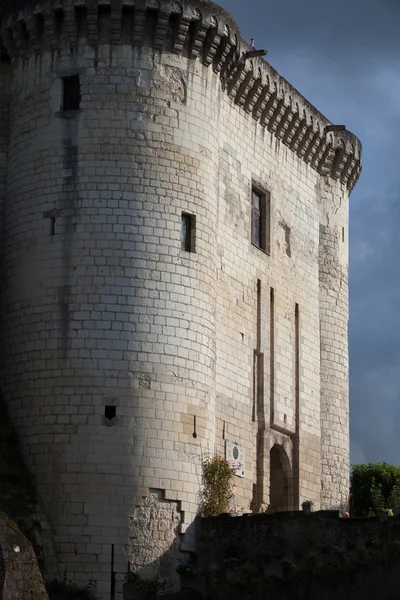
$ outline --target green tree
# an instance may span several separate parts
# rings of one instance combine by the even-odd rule
[[[383,463],[356,464],[352,468],[351,478],[350,511],[352,516],[361,517],[378,515],[383,508],[388,509],[392,509],[394,514],[400,513],[400,467]]]

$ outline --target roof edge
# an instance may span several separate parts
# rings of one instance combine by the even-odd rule
[[[133,17],[131,43],[134,47],[145,44],[145,27],[147,10],[157,14],[157,19],[153,19],[152,44],[155,50],[172,52],[200,61],[219,75],[223,88],[235,104],[252,117],[319,173],[344,183],[351,194],[362,170],[361,144],[357,137],[342,126],[335,126],[310,103],[267,62],[259,56],[253,57],[252,50],[241,37],[237,23],[226,10],[207,0],[182,0],[178,2],[159,2],[155,0],[102,0],[101,4],[96,0],[4,0],[0,12],[0,35],[3,48],[12,61],[68,44],[71,48],[78,45],[78,12],[85,11],[86,36],[89,44],[96,47],[100,42],[100,29],[99,10],[109,10],[111,25],[109,29],[109,44],[121,44],[123,15],[129,13]],[[66,30],[61,36],[56,15],[62,15]],[[168,29],[173,32],[169,48],[164,49]]]

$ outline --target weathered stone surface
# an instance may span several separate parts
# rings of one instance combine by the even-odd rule
[[[28,540],[21,532],[15,522],[10,520],[3,512],[0,512],[0,597],[4,600],[48,600],[43,581],[31,543]]]
[[[356,136],[330,123],[262,59],[245,58],[249,50],[230,15],[209,1],[158,2],[28,1],[4,2],[0,10],[0,203],[2,224],[1,310],[2,384],[27,465],[34,475],[51,525],[61,573],[83,585],[94,578],[101,599],[108,598],[112,567],[116,578],[116,598],[120,600],[127,563],[150,573],[174,572],[177,559],[194,548],[193,523],[198,507],[202,455],[225,451],[226,442],[239,442],[245,454],[244,477],[238,477],[234,510],[241,512],[299,506],[304,499],[329,508],[343,506],[348,478],[347,301],[348,197],[361,171],[361,148]],[[251,187],[270,193],[270,243],[265,252],[251,244]],[[63,78],[79,74],[82,95],[79,111],[63,111]],[[187,252],[181,245],[182,213],[195,217],[195,252]],[[157,502],[146,504],[155,490]]]
[[[182,515],[178,508],[178,503],[164,500],[161,494],[153,494],[144,499],[142,504],[134,508],[130,518],[129,541],[127,555],[131,563],[132,570],[139,572],[142,576],[149,578],[157,576],[173,584],[177,584],[179,579],[176,573],[176,569],[179,563],[179,535]]]

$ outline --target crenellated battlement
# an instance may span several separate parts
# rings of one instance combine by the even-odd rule
[[[44,52],[66,49],[71,54],[76,53],[81,45],[86,43],[93,47],[100,45],[125,45],[153,47],[155,52],[170,52],[200,61],[220,76],[223,88],[235,104],[240,107],[320,174],[340,181],[352,192],[361,172],[361,145],[356,136],[342,128],[334,126],[262,58],[248,58],[249,46],[242,40],[235,20],[222,8],[206,0],[186,0],[182,2],[159,2],[155,0],[79,0],[17,0],[6,0],[1,10],[1,45],[4,58],[14,61]]]

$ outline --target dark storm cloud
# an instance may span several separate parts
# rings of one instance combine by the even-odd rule
[[[363,175],[350,200],[350,303],[351,435],[353,462],[383,460],[400,465],[400,309],[400,62],[400,0],[337,0],[333,3],[316,0],[254,0],[244,5],[243,0],[222,0],[221,4],[237,19],[245,39],[255,38],[257,47],[267,47],[269,62],[334,123],[344,124],[360,138],[363,144]]]

